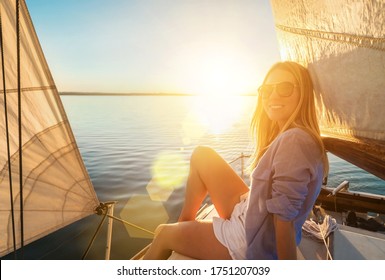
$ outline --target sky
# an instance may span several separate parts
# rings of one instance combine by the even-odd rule
[[[38,36],[59,92],[144,93],[224,94],[233,95],[255,93],[264,75],[273,63],[280,59],[270,4],[267,0],[117,0],[110,1],[100,0],[67,0],[63,1],[41,0],[26,0]]]

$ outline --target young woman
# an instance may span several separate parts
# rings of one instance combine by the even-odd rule
[[[276,64],[269,70],[259,91],[257,106],[251,124],[251,130],[256,141],[256,147],[253,158],[250,189],[225,161],[212,149],[205,147],[197,147],[191,157],[189,178],[187,182],[185,202],[178,223],[161,225],[157,228],[155,237],[144,259],[167,259],[173,250],[196,259],[296,259],[296,247],[301,239],[301,228],[319,193],[323,178],[327,174],[328,166],[327,157],[321,139],[315,111],[313,87],[308,70],[295,62],[281,62]],[[219,215],[211,221],[196,221],[195,216],[203,200],[208,193]]]

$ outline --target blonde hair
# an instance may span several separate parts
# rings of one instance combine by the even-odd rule
[[[316,114],[313,87],[310,75],[306,68],[294,62],[288,61],[277,63],[271,67],[263,82],[264,84],[268,77],[274,70],[278,69],[290,72],[294,77],[298,84],[299,88],[300,97],[298,105],[293,113],[282,128],[281,131],[277,122],[270,120],[265,111],[264,111],[262,99],[259,94],[258,97],[256,109],[253,115],[250,127],[251,134],[255,142],[255,149],[252,158],[250,169],[254,169],[265,152],[276,137],[281,133],[290,128],[297,127],[307,131],[316,141],[320,147],[323,155],[324,171],[324,177],[327,177],[329,166],[325,148],[321,138]]]

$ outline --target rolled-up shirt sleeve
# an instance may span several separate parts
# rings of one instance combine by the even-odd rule
[[[312,169],[311,159],[312,153],[310,153],[306,142],[294,134],[292,134],[283,139],[278,146],[274,157],[272,175],[272,183],[271,198],[266,201],[266,205],[268,212],[278,215],[279,218],[285,221],[290,221],[296,218],[308,193],[308,185],[314,173]]]

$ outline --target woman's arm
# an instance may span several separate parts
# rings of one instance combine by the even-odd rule
[[[297,254],[295,238],[295,231],[293,221],[284,221],[280,219],[277,215],[274,215],[274,221],[276,240],[278,259],[287,260],[293,260],[297,259]]]

